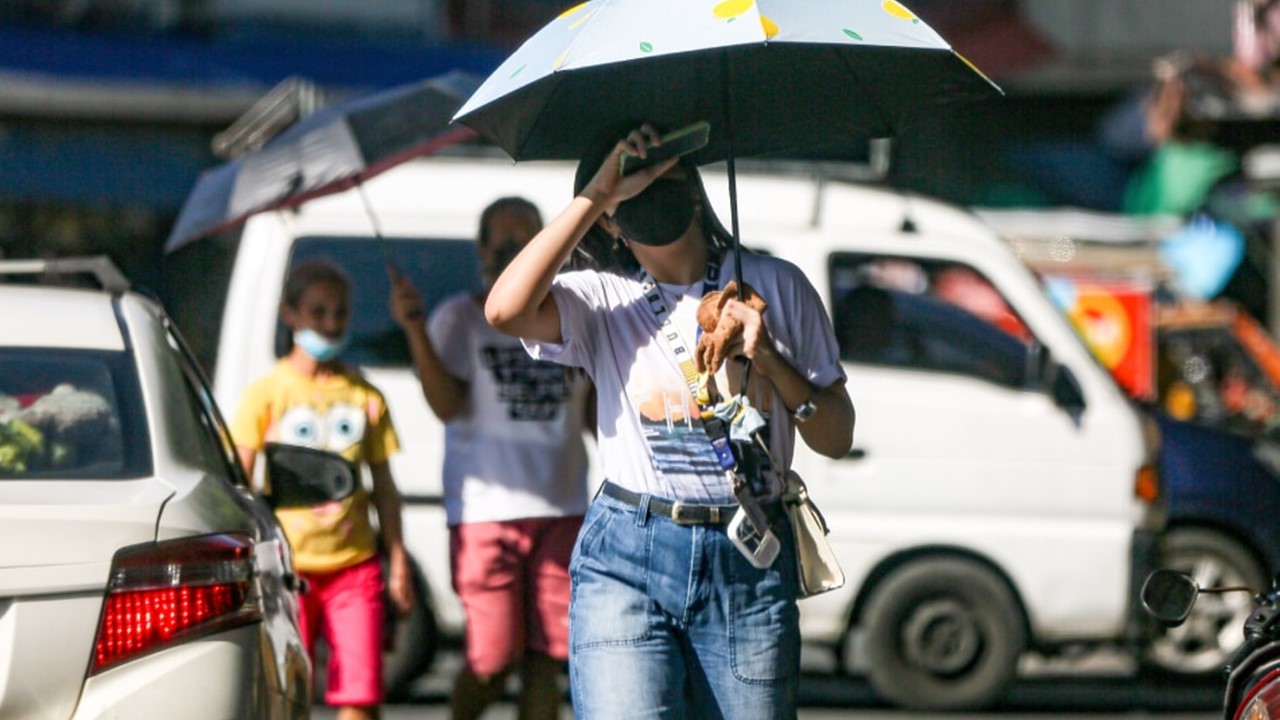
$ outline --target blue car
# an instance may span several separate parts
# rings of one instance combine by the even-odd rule
[[[1244,585],[1258,590],[1269,586],[1271,572],[1280,565],[1280,478],[1273,457],[1280,457],[1280,444],[1199,422],[1177,420],[1157,408],[1150,410],[1161,432],[1159,467],[1167,512],[1167,527],[1162,539],[1162,566],[1183,571],[1193,576],[1201,586]],[[1202,594],[1186,624],[1163,631],[1147,648],[1146,660],[1157,669],[1189,675],[1217,674],[1243,639],[1240,628],[1254,606],[1250,596],[1242,593]]]

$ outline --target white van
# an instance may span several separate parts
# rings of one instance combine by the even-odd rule
[[[1080,643],[1131,643],[1140,639],[1135,590],[1149,568],[1161,517],[1152,462],[1153,436],[1024,267],[995,234],[965,210],[879,188],[740,170],[737,184],[744,246],[790,259],[807,273],[833,312],[858,416],[853,452],[835,461],[801,449],[795,463],[831,527],[831,539],[849,581],[842,589],[801,602],[804,640],[836,649],[841,666],[868,675],[880,696],[900,706],[949,709],[981,707],[997,699],[1015,675],[1024,650],[1045,652]],[[443,432],[422,398],[399,332],[387,312],[387,259],[412,277],[431,303],[479,282],[471,241],[482,207],[502,195],[525,195],[551,219],[570,199],[573,165],[484,158],[437,157],[408,163],[369,181],[364,189],[384,239],[375,239],[373,219],[357,192],[318,199],[300,209],[254,217],[243,230],[225,308],[215,379],[217,401],[233,409],[245,384],[268,369],[283,345],[275,312],[287,266],[305,257],[326,256],[344,266],[355,279],[351,360],[386,394],[405,449],[392,468],[405,496],[408,545],[423,573],[428,603],[403,647],[429,659],[437,629],[446,636],[460,635],[462,614],[450,586],[440,484]],[[703,173],[723,220],[729,221],[723,174],[710,169]],[[424,668],[400,660],[400,682]],[[982,310],[1001,307],[999,318]]]

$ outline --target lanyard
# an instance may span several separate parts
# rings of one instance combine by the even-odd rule
[[[658,284],[647,270],[642,268],[639,279],[642,285],[642,291],[652,311],[659,321],[661,330],[673,350],[680,369],[696,402],[698,394],[699,377],[696,366],[681,334],[671,316],[672,310],[665,298]],[[705,279],[703,283],[703,296],[719,289],[720,259],[714,251],[709,248]]]
[[[646,269],[642,269],[640,278],[644,295],[660,324],[660,329],[670,345],[692,396],[701,413],[704,426],[720,466],[726,473],[731,485],[737,488],[737,482],[733,470],[738,464],[731,449],[726,425],[698,401],[700,378],[682,335],[671,317],[671,310],[657,283]],[[709,250],[706,274],[703,285],[703,296],[719,289],[720,258]]]

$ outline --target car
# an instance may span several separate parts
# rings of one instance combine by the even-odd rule
[[[1154,407],[1150,411],[1159,424],[1161,435],[1160,467],[1168,515],[1166,528],[1161,537],[1161,566],[1191,574],[1202,587],[1249,587],[1258,592],[1270,587],[1271,577],[1280,560],[1280,475],[1267,453],[1273,441],[1248,437],[1211,425],[1175,418]],[[1146,649],[1144,660],[1155,670],[1183,676],[1217,677],[1245,639],[1239,630],[1256,605],[1245,593],[1216,593],[1203,595],[1192,610],[1190,620],[1177,627],[1163,629]]]
[[[252,493],[212,394],[175,324],[156,300],[132,289],[105,257],[43,261],[0,261],[0,469],[0,717],[13,719],[146,718],[298,720],[309,717],[311,668],[298,631],[298,585],[286,540],[270,509]],[[81,273],[93,275],[101,287],[78,287]],[[55,277],[69,284],[30,283],[30,278]]]
[[[856,337],[840,348],[859,422],[850,456],[827,459],[798,443],[793,464],[831,528],[829,538],[848,581],[842,588],[806,599],[800,605],[801,632],[808,645],[829,649],[843,669],[868,675],[881,698],[906,707],[955,710],[996,703],[1016,676],[1023,652],[1073,652],[1083,646],[1138,643],[1143,631],[1136,591],[1153,564],[1155,537],[1162,524],[1153,430],[1092,356],[1019,259],[973,214],[926,197],[844,182],[816,182],[809,174],[744,168],[736,177],[744,246],[793,262],[812,280],[839,333]],[[383,391],[404,447],[391,463],[403,495],[406,543],[424,584],[424,606],[402,626],[417,638],[397,643],[386,676],[392,696],[416,684],[437,643],[462,634],[462,612],[451,586],[441,484],[444,429],[424,402],[401,333],[388,312],[388,263],[413,280],[428,306],[480,284],[473,239],[482,208],[496,197],[520,194],[553,218],[571,195],[574,166],[563,162],[516,163],[504,158],[439,154],[393,168],[350,192],[315,199],[295,209],[252,216],[241,231],[191,252],[206,257],[225,247],[229,281],[220,299],[212,282],[191,284],[210,295],[192,306],[220,308],[211,372],[217,399],[227,406],[284,351],[287,337],[275,312],[289,267],[308,258],[328,258],[352,277],[351,338],[343,357]],[[871,278],[907,268],[950,292],[972,278],[987,278],[988,295],[1002,297],[1013,325],[987,325],[942,295],[894,296],[898,326],[885,327],[893,353],[872,355],[844,302]],[[714,203],[725,199],[725,173],[709,168],[704,175]]]

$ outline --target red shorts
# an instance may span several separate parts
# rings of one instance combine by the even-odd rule
[[[510,666],[530,650],[563,660],[568,658],[568,609],[570,597],[569,561],[582,520],[580,516],[460,524],[450,529],[452,583],[466,614],[466,660],[471,670],[478,675],[495,675]]]
[[[314,660],[314,642],[317,632],[322,633],[329,647],[325,701],[329,706],[374,706],[382,703],[383,592],[384,584],[379,558],[375,557],[353,566],[330,573],[298,573],[308,582],[308,590],[299,596],[299,618],[303,643]]]

